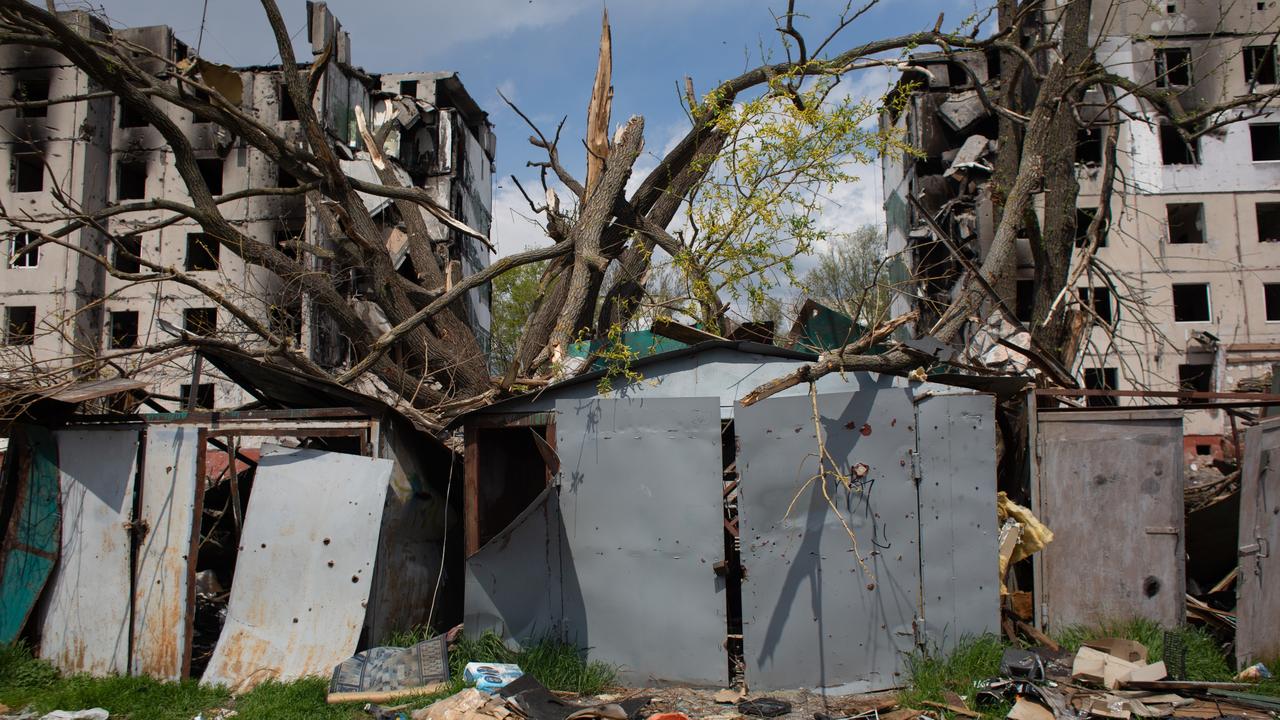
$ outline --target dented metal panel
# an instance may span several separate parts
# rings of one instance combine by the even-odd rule
[[[140,431],[130,430],[64,430],[54,433],[59,450],[62,517],[60,557],[41,606],[40,656],[67,673],[86,673],[97,676],[128,673],[131,602],[130,583],[131,553],[129,527],[132,516]]]
[[[469,635],[475,637],[489,630],[509,641],[518,641],[547,636],[560,636],[562,628],[561,551],[563,528],[559,512],[557,487],[546,489],[507,527],[466,560],[464,623]]]
[[[1043,552],[1037,585],[1041,593],[1040,611],[1050,630],[1134,618],[1146,618],[1172,628],[1183,623],[1185,608],[1185,574],[1183,524],[1183,479],[1182,410],[1173,409],[1039,412],[1036,416],[1036,483],[1038,491],[1038,516],[1056,536]]]
[[[906,389],[866,384],[858,391],[817,395],[822,439],[835,470],[855,481],[852,491],[832,477],[817,481],[819,444],[810,397],[775,397],[737,410],[735,423],[740,447],[740,532],[745,579],[743,585],[744,655],[747,685],[753,689],[831,688],[852,693],[900,686],[904,655],[915,648],[914,622],[919,599],[920,573],[916,487],[912,477],[915,411]],[[856,560],[846,522],[871,575]]]
[[[1239,668],[1258,661],[1280,657],[1280,591],[1280,500],[1280,419],[1273,419],[1250,428],[1245,435],[1245,454],[1241,477],[1241,506],[1239,528],[1239,575],[1237,612],[1236,652]]]
[[[998,533],[996,514],[996,437],[994,396],[981,394],[927,397],[917,405],[918,429],[921,575],[924,618],[924,642],[931,651],[950,652],[961,637],[999,632]]]
[[[727,683],[725,587],[713,568],[724,556],[720,414],[717,397],[694,398],[557,400],[556,438],[561,464],[559,496],[565,535],[561,561],[563,620],[568,638],[587,650],[589,657],[619,665],[619,679],[629,684],[679,683],[719,687]]]
[[[155,424],[147,427],[138,514],[136,524],[142,535],[137,552],[133,606],[133,650],[130,664],[133,675],[145,675],[164,680],[177,680],[186,675],[190,659],[190,635],[194,598],[193,578],[196,535],[195,529],[204,485],[196,470],[200,437],[196,426]]]
[[[287,681],[309,676],[326,676],[357,649],[370,591],[380,527],[393,461],[317,450],[288,449],[267,445],[263,448],[248,505],[224,628],[201,682],[207,685],[229,685],[243,690],[270,679]]]

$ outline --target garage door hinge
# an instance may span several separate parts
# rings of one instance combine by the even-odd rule
[[[1238,555],[1242,557],[1248,555],[1256,555],[1260,558],[1269,558],[1269,541],[1265,538],[1256,538],[1256,543],[1238,548]]]
[[[909,453],[910,468],[912,480],[918,484],[922,479],[922,475],[920,467],[919,452],[915,450],[910,450]]]

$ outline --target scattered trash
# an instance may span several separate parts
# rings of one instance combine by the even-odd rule
[[[733,689],[723,689],[718,691],[714,694],[713,699],[716,703],[725,704],[732,704],[736,703],[743,698],[745,694],[741,690]]]
[[[462,691],[422,709],[415,711],[412,715],[412,720],[505,720],[518,717],[509,709],[505,700],[474,688],[468,688]]]
[[[481,691],[492,693],[505,686],[523,675],[523,672],[517,664],[471,662],[465,666],[463,676],[465,682],[472,683]]]
[[[372,703],[367,703],[363,708],[364,712],[372,716],[373,720],[408,720],[409,716],[405,711],[409,706],[405,705],[393,707],[385,707]]]
[[[1234,679],[1245,681],[1257,681],[1265,679],[1269,679],[1274,676],[1263,663],[1259,662],[1242,670]]]
[[[1051,711],[1036,703],[1023,698],[1019,698],[1009,712],[1006,717],[1012,720],[1055,720],[1055,716]]]
[[[234,717],[238,715],[238,711],[230,709],[217,709],[206,717],[204,713],[199,713],[191,720],[225,720]]]
[[[636,696],[613,702],[582,705],[568,702],[554,694],[530,675],[521,675],[497,691],[498,696],[505,699],[510,708],[527,720],[567,720],[574,715],[577,719],[596,718],[614,720],[620,715],[623,720],[634,716],[650,701],[648,696]]]
[[[1033,680],[1043,680],[1045,676],[1045,669],[1039,656],[1035,653],[1015,648],[1005,648],[1000,665],[1000,673],[1005,676],[1022,679]]]
[[[663,713],[657,713],[649,716],[646,720],[691,720],[688,716],[681,712],[665,712]]]
[[[791,712],[792,706],[790,702],[770,697],[763,697],[755,699],[738,702],[738,710],[746,715],[769,718],[775,717]]]
[[[1011,518],[1021,525],[1021,532],[1009,560],[1009,564],[1014,564],[1043,549],[1054,537],[1052,531],[1035,517],[1031,510],[1016,503],[1009,499],[1006,492],[997,492],[997,517],[1002,524]]]
[[[1134,663],[1147,663],[1148,653],[1146,647],[1136,641],[1119,638],[1103,638],[1083,643],[1084,646],[1098,650],[1112,656]]]
[[[326,699],[330,703],[363,701],[373,703],[385,702],[393,699],[432,692],[445,686],[449,680],[447,647],[445,637],[440,635],[417,644],[409,648],[377,647],[361,652],[337,665],[333,670]]]
[[[94,708],[86,710],[72,711],[59,710],[48,713],[42,716],[39,720],[108,720],[109,716],[109,712],[102,708]]]

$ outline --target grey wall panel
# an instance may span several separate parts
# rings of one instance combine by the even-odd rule
[[[853,531],[873,578],[859,566],[840,516],[829,506],[820,483],[807,481],[818,472],[816,436],[810,397],[775,397],[737,410],[736,426],[740,447],[740,533],[746,578],[743,585],[744,645],[747,684],[754,690],[823,687],[855,692],[899,686],[905,654],[914,648],[914,626],[920,586],[916,487],[912,478],[910,455],[915,446],[915,411],[907,391],[885,378],[856,392],[818,395],[822,431],[829,452],[843,474],[865,465],[866,471],[859,488],[852,491],[830,479],[824,488]]]
[[[40,656],[66,672],[96,675],[127,674],[131,607],[130,577],[131,553],[128,525],[132,518],[139,439],[139,430],[75,430],[61,430],[54,434],[58,443],[62,518],[60,557],[46,589],[40,613]]]
[[[196,470],[199,441],[197,426],[152,424],[147,427],[137,523],[147,529],[138,547],[135,568],[132,674],[150,676],[164,680],[179,680],[189,668],[190,644],[187,630],[192,621],[194,562],[196,546],[196,496],[203,493],[203,483]]]
[[[727,683],[725,598],[723,584],[712,567],[723,558],[723,490],[718,398],[706,397],[671,399],[601,399],[557,401],[557,448],[561,460],[560,503],[565,532],[561,566],[565,629],[569,638],[587,649],[590,657],[619,665],[620,680],[633,685],[672,683],[717,686]]]
[[[475,637],[490,630],[507,640],[517,642],[549,636],[560,636],[562,607],[561,594],[560,549],[562,528],[558,507],[558,494],[556,488],[547,488],[506,528],[466,561],[464,625],[469,636]]]
[[[999,631],[998,534],[996,511],[996,436],[994,398],[989,395],[930,396],[917,405],[918,433],[922,580],[925,642],[931,651],[951,652],[959,638]]]
[[[1182,418],[1180,409],[1039,412],[1036,417],[1037,451],[1038,516],[1056,536],[1043,552],[1039,582],[1043,599],[1042,616],[1050,630],[1141,617],[1172,627],[1182,624],[1185,611]]]
[[[1241,478],[1241,507],[1239,527],[1240,572],[1238,586],[1236,652],[1240,668],[1256,662],[1280,657],[1280,527],[1280,419],[1272,419],[1249,429],[1245,437],[1245,455]]]

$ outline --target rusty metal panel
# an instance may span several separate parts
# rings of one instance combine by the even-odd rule
[[[1280,571],[1280,477],[1280,419],[1271,419],[1247,430],[1245,437],[1245,454],[1241,477],[1241,507],[1239,525],[1239,578],[1237,588],[1237,617],[1236,650],[1239,668],[1256,662],[1280,657]]]
[[[960,638],[999,632],[998,534],[996,514],[996,430],[994,399],[990,394],[929,396],[917,405],[918,431],[921,571],[925,645],[932,651],[950,652]]]
[[[136,524],[143,533],[137,552],[133,604],[133,649],[130,664],[132,674],[150,676],[165,680],[177,680],[186,675],[190,658],[190,634],[194,597],[193,582],[197,519],[203,484],[196,469],[200,439],[196,426],[155,424],[147,428]]]
[[[54,434],[58,445],[62,518],[60,557],[41,606],[40,656],[67,673],[87,673],[92,675],[127,674],[132,596],[130,590],[131,546],[128,528],[132,516],[139,441],[138,430],[62,430]]]
[[[1132,618],[1147,618],[1170,628],[1183,623],[1185,608],[1182,410],[1155,409],[1126,411],[1065,411],[1036,413],[1036,482],[1038,499],[1037,515],[1056,535],[1044,551],[1040,565],[1041,619],[1051,630]]]
[[[476,637],[489,630],[513,642],[547,636],[560,636],[562,631],[561,550],[563,527],[559,512],[558,489],[551,487],[545,489],[513,522],[466,560],[464,608],[464,625],[469,636]]]
[[[45,428],[35,425],[14,424],[11,429],[10,442],[0,483],[0,491],[12,498],[12,512],[7,527],[0,527],[3,536],[0,540],[0,643],[10,643],[18,639],[49,578],[56,561],[59,542],[59,521],[57,451],[53,436]]]
[[[380,527],[393,461],[325,451],[283,448],[265,445],[262,452],[246,512],[238,559],[223,630],[201,682],[206,685],[229,685],[244,690],[269,679],[288,681],[309,676],[326,676],[357,649],[371,587]]]
[[[557,400],[556,441],[561,463],[559,496],[565,536],[561,557],[563,620],[567,637],[586,649],[590,658],[618,664],[620,681],[634,685],[676,683],[719,687],[727,683],[725,587],[713,567],[724,557],[722,464],[719,401],[715,396],[690,398]]]
[[[819,480],[819,443],[811,397],[774,397],[747,407],[738,406],[735,422],[740,450],[740,532],[745,579],[743,583],[744,655],[747,685],[754,690],[829,688],[842,692],[860,692],[901,686],[905,655],[915,648],[915,622],[921,584],[916,486],[912,476],[912,452],[915,447],[915,410],[907,389],[867,384],[857,391],[817,395],[820,430],[829,458],[825,466],[853,479],[852,490],[831,475]],[[854,556],[851,530],[866,568]]]

